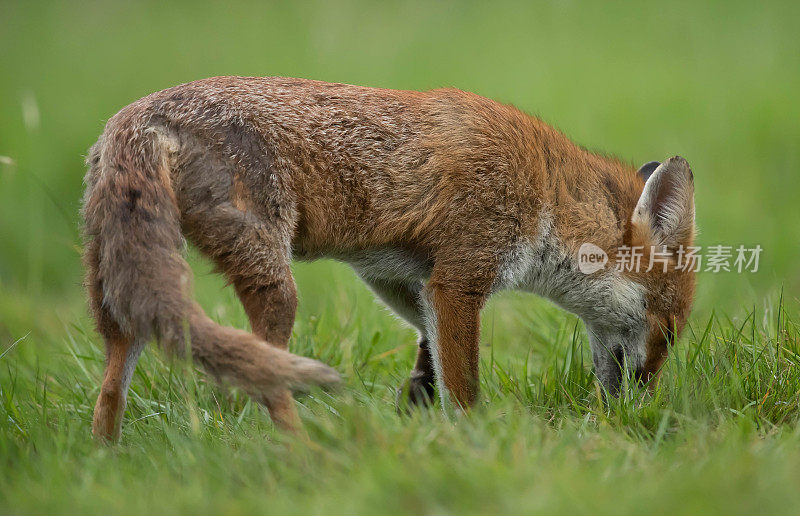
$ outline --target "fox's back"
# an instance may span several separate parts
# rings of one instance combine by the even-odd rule
[[[477,209],[476,204],[499,206],[514,200],[510,184],[531,184],[512,177],[536,135],[535,120],[509,106],[453,88],[423,92],[374,88],[277,77],[217,77],[188,83],[152,94],[126,107],[109,124],[141,124],[171,133],[185,155],[211,149],[241,170],[242,190],[268,189],[270,181],[277,182],[295,197],[298,211],[298,247],[307,247],[312,254],[315,247],[327,247],[329,240],[346,241],[396,239],[400,233],[412,240],[423,235],[434,236],[453,216],[452,209]],[[187,163],[204,160],[184,158]]]
[[[585,151],[545,123],[514,108],[474,94],[454,89],[441,89],[424,92],[374,88],[279,77],[216,77],[188,83],[152,94],[126,107],[111,120],[108,127],[139,127],[135,131],[167,132],[176,161],[171,168],[174,175],[195,177],[225,168],[233,178],[217,186],[230,192],[234,206],[273,210],[275,190],[293,199],[296,234],[294,246],[299,253],[312,255],[333,245],[359,247],[401,240],[425,247],[454,233],[537,223],[537,205],[545,204],[568,213],[573,202],[594,203],[594,199],[553,198],[565,184],[570,192],[598,192],[597,185],[617,169],[630,174],[620,163]]]

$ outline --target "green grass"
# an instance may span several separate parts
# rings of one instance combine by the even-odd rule
[[[800,269],[796,264],[800,227],[797,193],[800,189],[800,37],[796,28],[800,3],[688,2],[407,3],[400,5],[364,2],[289,4],[200,2],[1,2],[0,10],[0,157],[0,198],[0,513],[105,512],[295,513],[476,512],[796,513],[800,505]],[[576,318],[530,296],[507,292],[490,301],[482,321],[481,405],[469,416],[448,422],[436,410],[401,419],[394,413],[394,389],[407,375],[414,356],[414,333],[388,314],[344,266],[328,262],[295,265],[301,303],[291,345],[294,352],[329,362],[347,378],[342,390],[297,398],[312,446],[276,433],[264,411],[239,392],[216,385],[186,363],[171,364],[151,345],[135,374],[121,444],[110,448],[95,446],[90,437],[91,414],[103,366],[101,344],[88,319],[80,283],[78,220],[83,155],[102,129],[103,121],[125,104],[152,91],[197,78],[221,74],[298,76],[387,87],[422,89],[452,85],[512,103],[555,124],[580,143],[638,163],[682,153],[695,172],[700,244],[761,245],[765,249],[758,274],[701,274],[695,313],[652,394],[634,391],[604,407],[591,372],[585,333]],[[231,290],[194,254],[197,298],[216,321],[239,327],[248,323]]]
[[[606,407],[601,403],[588,363],[583,332],[573,319],[550,307],[512,295],[501,296],[488,307],[484,324],[483,399],[477,411],[452,423],[434,409],[403,419],[394,413],[393,389],[407,373],[414,349],[412,333],[378,310],[363,288],[349,281],[333,283],[330,294],[303,304],[292,345],[296,352],[321,358],[346,374],[346,386],[337,393],[315,393],[298,399],[300,411],[314,445],[308,446],[276,433],[264,411],[237,392],[218,387],[184,363],[166,364],[157,353],[146,353],[135,375],[121,444],[109,449],[94,445],[88,435],[103,359],[86,319],[53,332],[52,342],[25,337],[0,360],[0,454],[6,474],[0,480],[1,504],[21,512],[72,509],[84,512],[157,510],[243,513],[256,510],[304,513],[496,511],[603,512],[783,511],[800,505],[800,427],[800,332],[781,305],[734,320],[715,317],[695,326],[673,353],[653,394],[633,391]],[[301,299],[306,300],[321,280],[342,275],[338,267],[300,267]],[[225,295],[212,306],[220,321],[237,325],[244,319],[240,308]],[[520,303],[536,312],[520,313]]]

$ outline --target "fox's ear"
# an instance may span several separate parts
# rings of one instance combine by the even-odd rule
[[[649,175],[632,217],[632,223],[641,229],[649,232],[653,243],[673,248],[683,245],[691,245],[694,235],[695,220],[693,175],[688,163],[683,157],[675,156],[656,166]],[[651,162],[641,168],[651,166]]]
[[[651,161],[641,166],[638,170],[638,175],[646,182],[661,163],[658,161]]]

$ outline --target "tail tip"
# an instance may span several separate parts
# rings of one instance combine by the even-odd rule
[[[295,380],[291,386],[293,390],[305,390],[311,387],[318,386],[327,389],[333,389],[341,383],[341,377],[339,373],[331,367],[316,360],[298,356],[294,358],[292,366],[295,373]]]

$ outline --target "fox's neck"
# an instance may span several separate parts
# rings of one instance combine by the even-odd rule
[[[561,133],[534,118],[536,139],[529,143],[529,154],[535,158],[531,160],[531,181],[541,185],[540,197],[542,201],[541,214],[549,213],[552,218],[552,230],[555,237],[569,250],[575,250],[586,242],[592,242],[606,250],[621,245],[630,230],[630,220],[644,185],[635,168],[616,159],[590,152],[576,145]]]
[[[541,123],[535,146],[531,180],[541,186],[539,196],[541,203],[523,239],[508,253],[498,281],[505,286],[534,292],[587,319],[595,318],[597,307],[607,306],[606,297],[616,295],[619,289],[613,276],[585,274],[578,268],[578,251],[584,243],[593,244],[606,252],[610,260],[615,256],[617,248],[629,239],[631,217],[643,187],[643,182],[638,176],[635,169],[615,159],[591,153],[575,145],[560,133]]]

